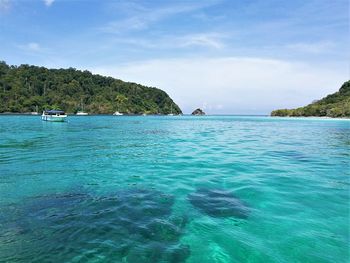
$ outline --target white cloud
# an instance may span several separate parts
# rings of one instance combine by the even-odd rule
[[[269,113],[272,109],[284,107],[295,107],[304,105],[337,90],[343,82],[348,79],[347,67],[333,67],[302,63],[260,58],[228,57],[230,58],[186,58],[155,60],[135,62],[128,64],[111,66],[100,68],[91,68],[92,72],[116,77],[122,79],[160,88],[168,92],[171,97],[177,102],[184,111],[188,113],[195,108],[205,106],[209,113]]]
[[[55,0],[43,0],[45,5],[49,7],[50,6],[53,4]]]

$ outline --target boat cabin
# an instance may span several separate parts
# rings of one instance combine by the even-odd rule
[[[47,115],[55,115],[59,116],[61,115],[65,115],[65,112],[61,110],[48,110],[44,111],[44,114]]]

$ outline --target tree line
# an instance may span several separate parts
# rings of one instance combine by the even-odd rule
[[[182,114],[181,110],[175,102],[169,97],[167,93],[159,89],[152,87],[148,87],[138,84],[124,81],[110,77],[101,76],[90,72],[77,70],[73,68],[63,69],[50,69],[43,67],[28,65],[13,66],[7,65],[5,61],[0,61],[0,112],[23,113],[37,111],[41,111],[47,109],[60,109],[70,113],[74,113],[80,110],[96,114],[110,114],[116,111],[129,114],[167,114],[171,113],[176,114]]]
[[[281,109],[275,110],[271,112],[271,116],[296,116],[294,117],[303,116],[318,116],[323,117],[321,116],[330,117],[350,117],[350,80],[342,85],[338,92],[329,95],[322,99],[312,103],[304,107],[300,107],[295,109]]]

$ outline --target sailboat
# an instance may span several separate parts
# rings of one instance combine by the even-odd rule
[[[173,112],[172,111],[172,103],[171,105],[171,113],[168,114],[168,116],[174,116]]]
[[[76,115],[83,116],[85,116],[89,114],[86,112],[84,112],[84,105],[81,100],[81,108],[82,110],[81,111],[77,111]]]
[[[35,111],[31,112],[31,115],[38,115],[39,114],[38,110],[38,106],[36,104]]]

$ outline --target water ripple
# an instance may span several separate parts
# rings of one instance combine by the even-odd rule
[[[174,117],[136,117],[88,116],[81,118],[70,116],[68,123],[45,123],[36,116],[0,116],[0,261],[10,262],[249,262],[345,262],[349,257],[350,234],[347,230],[350,218],[349,191],[350,122],[345,120],[295,119],[236,116]]]

